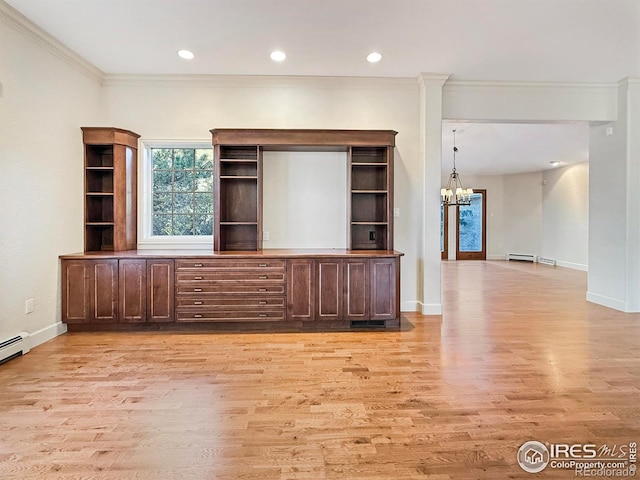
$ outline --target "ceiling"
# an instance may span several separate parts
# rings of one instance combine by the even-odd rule
[[[640,0],[6,0],[9,4],[43,29],[107,74],[216,74],[415,77],[422,72],[450,74],[454,80],[615,82],[627,76],[640,76]],[[281,63],[273,62],[268,56],[274,48],[285,51],[288,59]],[[180,49],[191,49],[196,55],[194,60],[184,61],[175,54]],[[374,49],[384,56],[378,64],[369,64],[364,58]]]
[[[448,175],[451,171],[453,164],[453,129],[456,130],[455,139],[458,150],[456,154],[456,167],[464,182],[464,177],[471,175],[497,175],[533,172],[562,167],[589,160],[589,126],[583,123],[551,124],[516,124],[443,122],[442,158],[442,173]],[[552,161],[561,163],[556,166],[551,166]]]
[[[27,18],[107,74],[214,74],[414,77],[423,72],[450,74],[454,80],[588,82],[616,82],[627,76],[640,76],[640,0],[199,0],[5,0]],[[459,123],[443,125],[443,173],[452,169],[452,129],[457,127],[457,168],[462,175],[518,173],[552,168],[549,162],[557,159],[565,165],[588,160],[588,126],[579,125]],[[285,51],[288,59],[280,63],[270,60],[269,53],[276,49]],[[193,50],[196,58],[188,62],[175,54],[181,48]],[[370,65],[364,57],[373,50],[382,53],[382,61]]]

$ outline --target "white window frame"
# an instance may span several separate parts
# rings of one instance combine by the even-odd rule
[[[213,148],[211,141],[199,139],[195,140],[161,140],[145,139],[140,141],[138,164],[138,249],[174,249],[213,250],[213,235],[187,236],[152,236],[153,186],[153,169],[151,153],[151,148]]]

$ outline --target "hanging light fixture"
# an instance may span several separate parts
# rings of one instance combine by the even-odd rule
[[[473,192],[474,191],[470,188],[465,189],[456,170],[456,153],[458,150],[456,146],[455,137],[456,130],[454,128],[453,133],[454,144],[453,149],[453,168],[446,187],[441,189],[441,201],[444,206],[466,206],[470,205]]]

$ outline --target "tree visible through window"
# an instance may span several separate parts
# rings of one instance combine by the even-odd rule
[[[156,236],[185,236],[212,235],[213,225],[213,148],[151,148],[153,171],[152,234]]]

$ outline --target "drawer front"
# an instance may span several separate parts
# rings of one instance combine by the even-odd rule
[[[176,270],[179,271],[195,269],[222,270],[228,270],[233,271],[241,269],[253,270],[256,269],[279,269],[284,270],[285,266],[285,260],[281,259],[264,259],[260,260],[256,259],[237,260],[233,259],[185,259],[183,260],[176,260]]]
[[[207,294],[251,295],[255,294],[262,295],[284,295],[285,289],[285,284],[274,284],[276,285],[251,283],[243,284],[195,284],[191,283],[187,284],[182,283],[178,283],[176,290],[178,297],[188,295],[202,297]]]
[[[285,313],[284,309],[259,310],[207,311],[205,310],[196,312],[192,309],[185,309],[183,306],[176,308],[176,322],[245,322],[249,321],[262,322],[284,321],[285,317]]]
[[[280,272],[276,272],[266,271],[262,272],[246,271],[211,271],[206,268],[198,272],[181,272],[176,274],[177,282],[284,282],[285,276],[284,271]]]
[[[251,309],[274,308],[284,308],[285,304],[285,297],[250,297],[242,298],[236,297],[230,298],[226,295],[221,295],[217,296],[210,296],[192,297],[184,296],[177,299],[177,307],[182,307],[192,309],[198,309],[202,310],[207,309],[227,310],[232,309]]]

